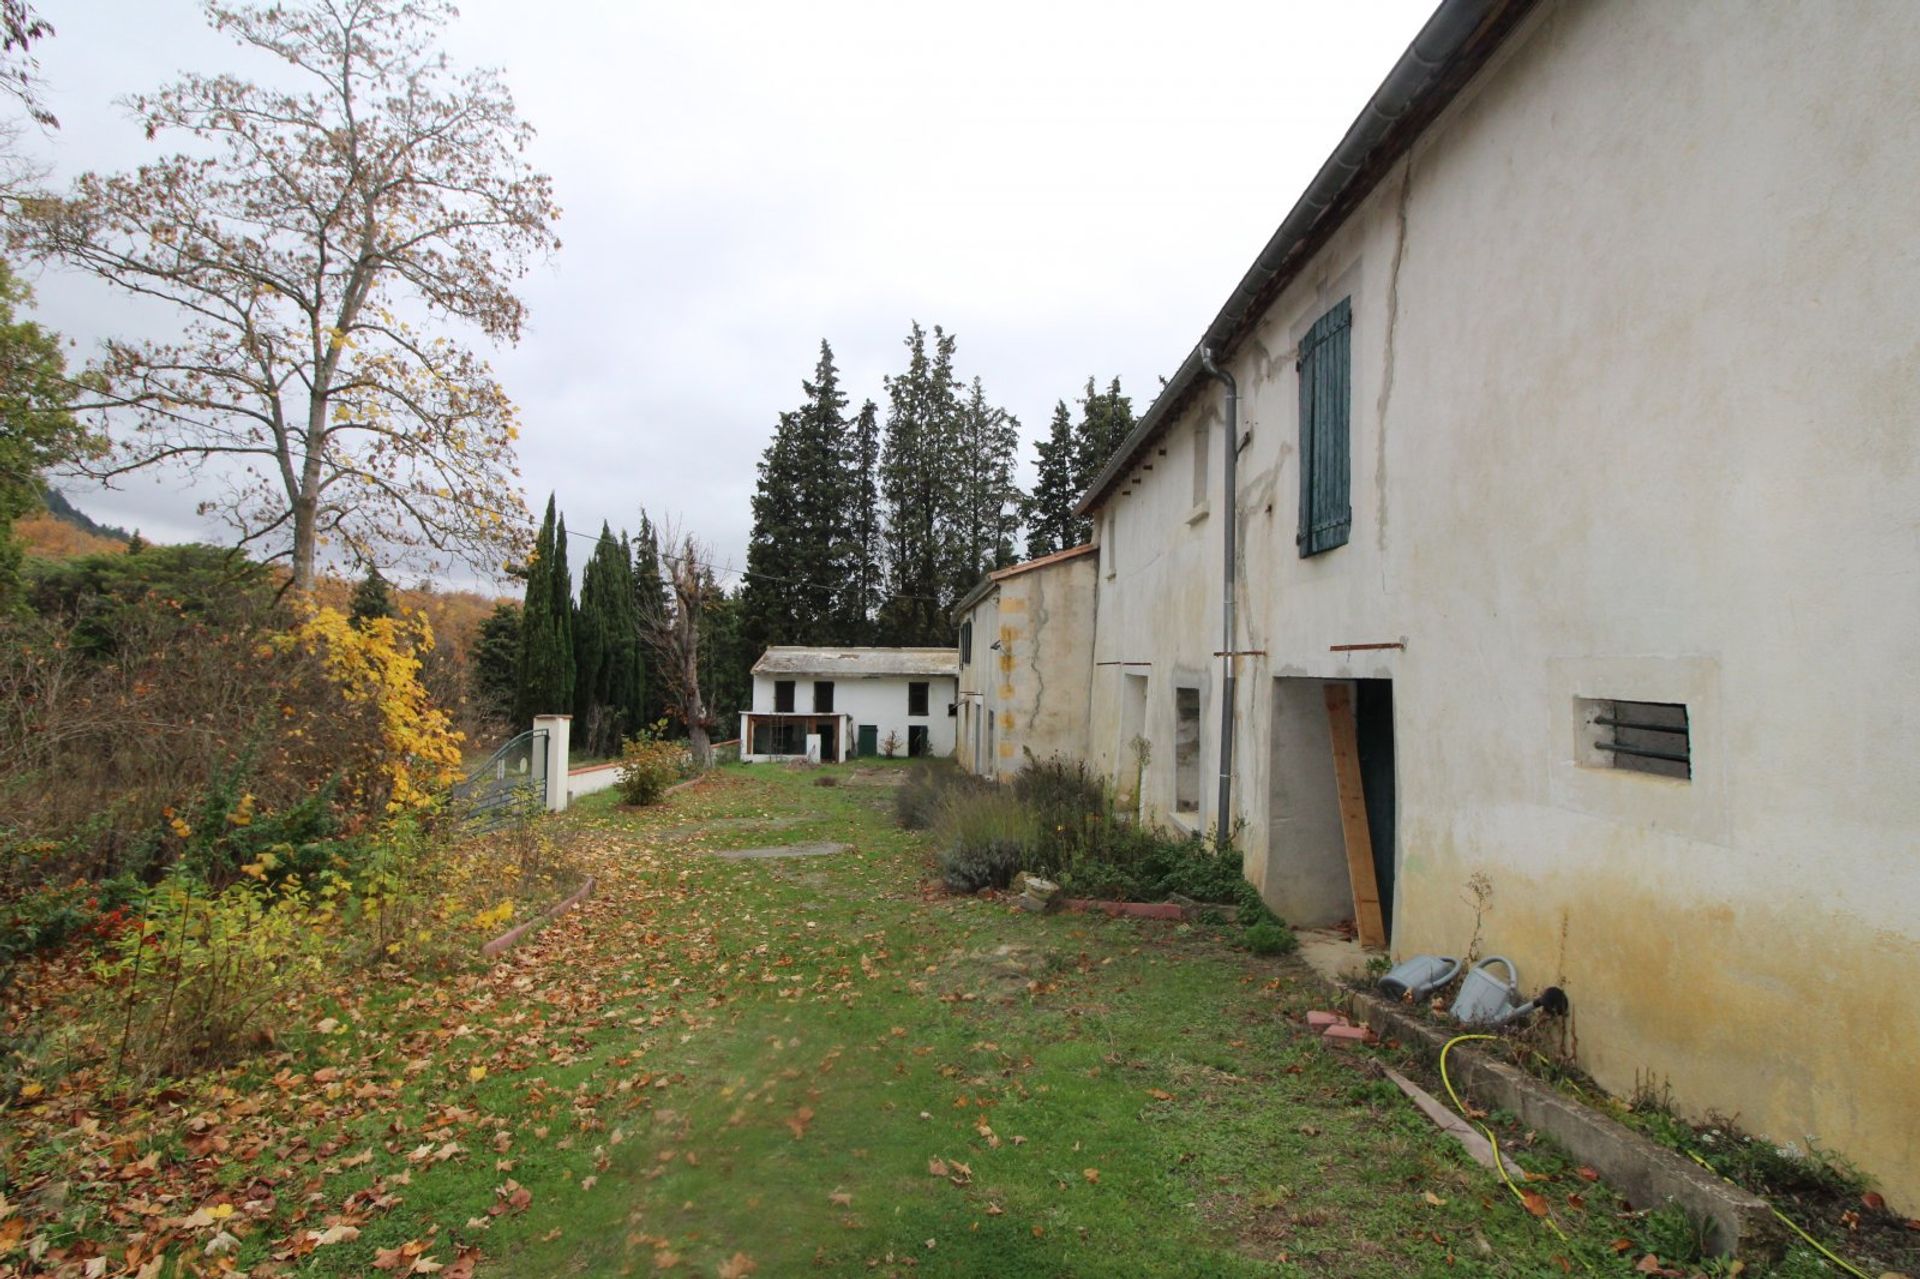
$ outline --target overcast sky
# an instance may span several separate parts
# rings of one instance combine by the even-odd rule
[[[781,410],[796,406],[822,337],[832,342],[855,407],[905,360],[901,342],[912,319],[958,334],[958,370],[1021,420],[1027,442],[1045,428],[1054,401],[1117,373],[1143,412],[1432,7],[1432,0],[1097,3],[792,3],[467,0],[447,43],[459,62],[502,67],[522,113],[540,131],[533,161],[555,179],[564,249],[522,282],[532,321],[519,347],[494,353],[495,367],[524,416],[520,458],[530,506],[554,490],[573,530],[634,526],[640,508],[677,518],[710,544],[717,564],[743,563],[757,459]],[[193,0],[36,0],[58,34],[40,49],[48,100],[63,127],[33,144],[60,175],[130,167],[156,152],[113,99],[166,82],[182,69],[248,71],[259,64],[206,27]],[[196,521],[190,477],[173,473],[111,493],[72,492],[87,513],[167,541],[226,536],[218,525]],[[131,324],[124,302],[74,278],[37,273],[40,319],[76,340],[78,355]]]

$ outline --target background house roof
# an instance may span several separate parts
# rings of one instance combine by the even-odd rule
[[[831,677],[936,676],[958,677],[958,651],[953,648],[878,648],[866,647],[814,648],[798,646],[774,646],[768,648],[751,669],[754,675],[795,675]]]
[[[1083,515],[1097,508],[1130,472],[1142,451],[1176,419],[1208,377],[1202,365],[1202,351],[1209,350],[1223,364],[1259,317],[1422,132],[1457,95],[1532,8],[1537,0],[1443,0],[1374,94],[1233,291],[1200,340],[1084,494],[1076,510]]]

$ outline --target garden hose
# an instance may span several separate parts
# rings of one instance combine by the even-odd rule
[[[1496,1170],[1507,1187],[1529,1213],[1533,1212],[1524,1194],[1514,1182],[1506,1169],[1496,1136],[1490,1127],[1473,1119],[1468,1109],[1461,1101],[1454,1089],[1447,1068],[1447,1055],[1457,1043],[1475,1040],[1496,1040],[1498,1036],[1481,1033],[1455,1036],[1444,1045],[1439,1056],[1439,1068],[1443,1083],[1449,1096],[1457,1110],[1476,1125],[1489,1140],[1494,1156]],[[1540,1216],[1545,1223],[1560,1239],[1571,1247],[1571,1242],[1550,1215],[1544,1213]]]
[[[1769,1203],[1768,1208],[1776,1218],[1827,1259],[1858,1279],[1874,1279],[1867,1274],[1831,1251],[1792,1220]],[[1694,1151],[1687,1151],[1688,1156],[1695,1162],[1716,1176],[1722,1175]]]
[[[1841,1258],[1780,1211],[1769,1202],[1768,1207],[1773,1216],[1828,1260],[1857,1279],[1874,1279],[1870,1275]],[[1439,1059],[1440,1073],[1449,1097],[1462,1115],[1471,1119],[1471,1115],[1454,1090],[1446,1065],[1447,1054],[1456,1043],[1473,1040],[1494,1040],[1500,1037],[1490,1034],[1464,1034],[1450,1039],[1442,1048]],[[1507,1172],[1500,1154],[1497,1138],[1487,1125],[1474,1121],[1492,1145],[1496,1169],[1508,1188],[1525,1208],[1526,1200]],[[1722,1175],[1696,1152],[1687,1150],[1687,1157],[1717,1177]],[[1542,1218],[1564,1242],[1568,1239],[1549,1215]]]

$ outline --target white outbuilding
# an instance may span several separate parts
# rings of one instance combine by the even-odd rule
[[[774,645],[754,664],[752,709],[741,714],[741,758],[745,763],[804,758],[831,763],[857,756],[952,756],[954,749],[959,656],[954,648],[821,648]]]

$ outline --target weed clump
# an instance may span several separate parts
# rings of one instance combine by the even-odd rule
[[[1032,812],[1013,794],[996,787],[975,794],[959,787],[949,793],[937,825],[940,842],[939,860],[944,884],[952,892],[971,893],[990,887],[1003,889],[1027,862],[1036,841],[1036,823]]]
[[[641,806],[657,803],[668,786],[679,778],[681,747],[663,738],[664,726],[663,722],[643,730],[623,744],[617,787],[623,801],[628,805]]]
[[[963,772],[953,767],[924,763],[914,767],[894,793],[895,822],[904,830],[932,830],[942,817],[950,792],[984,793],[993,789],[993,784]]]

